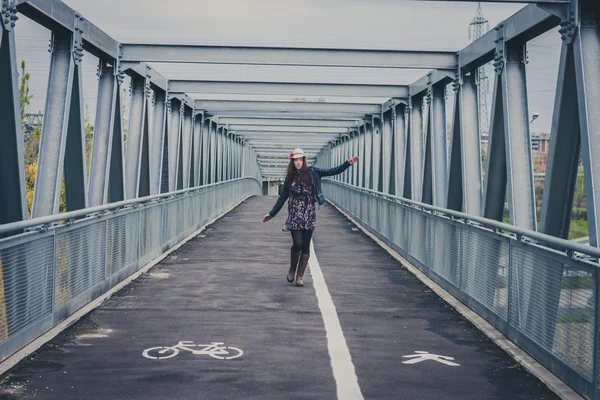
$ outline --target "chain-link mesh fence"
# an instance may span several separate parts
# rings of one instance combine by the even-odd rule
[[[407,200],[324,179],[323,190],[327,198],[368,228],[405,258],[458,298],[467,301],[468,305],[531,355],[581,393],[594,399],[596,387],[600,388],[600,379],[596,377],[599,361],[595,343],[599,341],[597,309],[598,263],[593,258],[575,255],[573,251],[559,250],[534,240],[521,240],[520,235],[510,233],[510,226],[503,231],[472,222],[468,217],[454,218],[451,210],[445,213]]]

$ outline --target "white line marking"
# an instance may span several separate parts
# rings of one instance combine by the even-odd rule
[[[325,282],[324,277],[314,250],[313,242],[310,244],[311,256],[309,260],[309,268],[325,327],[329,354],[337,389],[337,397],[341,400],[362,400],[364,399],[360,388],[355,370],[338,317],[335,307]]]

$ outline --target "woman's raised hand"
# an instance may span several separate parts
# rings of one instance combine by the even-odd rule
[[[273,218],[268,214],[266,215],[265,215],[263,219],[263,223],[265,223],[271,220]]]
[[[352,165],[358,161],[359,159],[359,157],[358,156],[354,156],[352,157],[348,157],[347,161],[348,161],[350,165]]]

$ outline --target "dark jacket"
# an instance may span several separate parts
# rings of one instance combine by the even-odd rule
[[[324,203],[325,199],[322,193],[321,182],[321,177],[337,175],[345,171],[351,165],[347,160],[344,163],[336,167],[329,169],[323,169],[315,167],[308,167],[311,174],[313,195],[317,202],[321,205]],[[285,202],[290,196],[291,189],[289,184],[286,182],[277,201],[273,208],[269,213],[270,217],[275,217],[282,207]]]

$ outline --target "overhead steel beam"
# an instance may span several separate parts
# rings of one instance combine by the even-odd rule
[[[445,71],[433,70],[409,86],[409,90],[410,96],[415,96],[427,91],[430,85],[438,85],[448,84],[456,78],[456,74]]]
[[[30,19],[52,31],[63,30],[74,32],[76,28],[81,29],[81,33],[83,40],[83,47],[87,51],[102,59],[107,56],[115,60],[119,58],[119,43],[104,32],[81,16],[77,11],[72,9],[60,0],[34,0],[26,1],[18,0],[16,4],[18,11]]]
[[[248,132],[259,133],[266,133],[270,132],[283,133],[320,133],[324,134],[337,133],[346,133],[349,129],[342,127],[338,128],[334,127],[307,127],[299,125],[297,126],[267,126],[247,125],[227,124],[226,126],[230,131],[234,131],[240,134],[247,134]]]
[[[166,92],[168,89],[169,83],[168,79],[163,76],[158,72],[150,67],[147,63],[128,63],[126,64],[121,64],[121,67],[124,72],[131,71],[135,72],[142,77],[148,79],[152,85],[154,85],[162,90]]]
[[[385,50],[377,50],[365,49],[359,50],[345,49],[311,48],[262,47],[242,46],[191,45],[179,44],[131,44],[123,44],[123,61],[181,63],[206,63],[272,65],[323,66],[405,68],[428,69],[455,69],[457,64],[457,52],[443,51]]]
[[[250,144],[256,149],[278,149],[282,148],[291,149],[299,147],[301,145],[303,149],[319,149],[327,145],[328,141],[320,142],[314,142],[299,144],[298,141],[282,142],[272,144],[269,142],[265,142],[255,141]],[[289,155],[289,152],[286,154]]]
[[[504,21],[504,41],[507,42],[514,39],[517,39],[524,42],[532,39],[559,25],[560,18],[548,12],[533,4],[531,4],[516,13]],[[496,49],[496,43],[497,35],[496,31],[492,29],[480,38],[470,44],[460,51],[458,59],[460,68],[466,68],[472,66],[480,66],[492,60]],[[555,2],[557,5],[561,2]]]
[[[279,102],[271,101],[207,100],[195,100],[195,109],[203,109],[209,112],[254,112],[258,111],[263,112],[274,111],[294,113],[295,112],[318,113],[322,112],[343,115],[348,113],[353,114],[361,113],[368,114],[370,113],[375,114],[381,113],[381,105],[375,104],[353,103],[304,102]]]
[[[408,97],[408,86],[400,85],[346,84],[317,83],[261,82],[194,80],[170,80],[169,85],[170,93],[208,93],[231,94],[288,94],[310,96],[334,96],[357,97]]]
[[[276,111],[263,111],[259,110],[251,111],[235,111],[223,110],[210,112],[205,109],[205,117],[210,118],[215,118],[218,116],[219,118],[228,117],[253,118],[259,117],[263,118],[267,117],[274,118],[311,118],[334,119],[340,118],[344,119],[361,120],[365,118],[370,118],[369,113],[359,112],[349,112],[341,114],[339,112],[331,111],[294,112]]]
[[[316,127],[340,127],[338,128],[355,127],[360,123],[360,119],[329,119],[307,118],[282,117],[278,118],[274,117],[262,117],[246,118],[231,116],[233,117],[215,117],[216,122],[222,125],[228,125],[226,124],[237,125],[259,126],[263,127],[268,126],[293,126]]]
[[[460,2],[472,2],[493,3],[508,3],[515,4],[522,3],[553,4],[569,4],[571,0],[411,0],[414,1],[418,1],[441,2],[449,2],[453,3]]]

